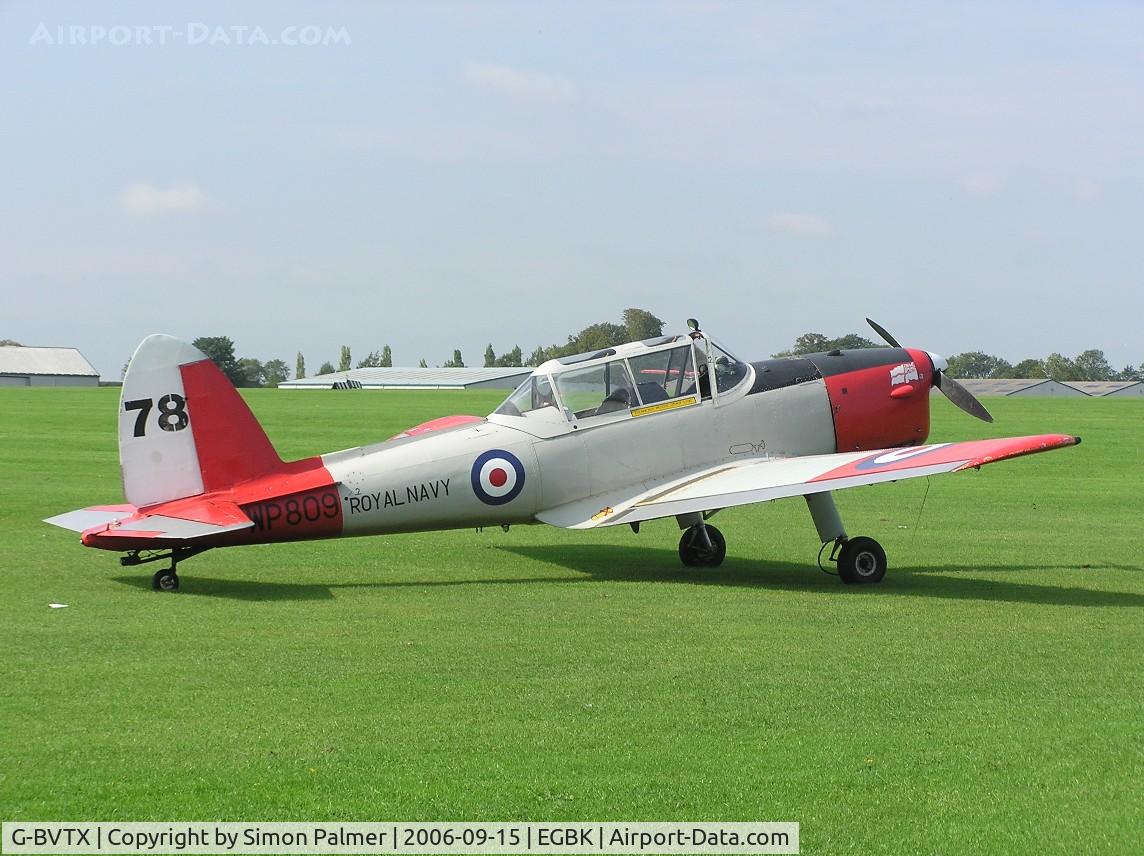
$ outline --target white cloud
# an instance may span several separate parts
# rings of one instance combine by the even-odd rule
[[[966,195],[975,198],[984,198],[996,196],[1000,191],[1002,186],[1001,182],[996,176],[985,174],[976,174],[965,177],[961,182],[962,189]]]
[[[570,100],[575,94],[575,86],[568,78],[487,63],[468,63],[462,68],[461,78],[466,85],[520,99],[553,103]]]
[[[149,216],[171,212],[200,210],[205,200],[203,192],[193,183],[177,183],[165,189],[152,184],[140,182],[126,186],[119,194],[119,205],[124,212],[140,216]]]
[[[772,230],[805,237],[824,237],[833,234],[833,226],[825,219],[815,215],[786,212],[775,212],[768,216],[766,223]]]
[[[1078,181],[1074,189],[1075,198],[1081,202],[1095,202],[1102,198],[1102,189],[1099,184],[1089,179],[1085,178]]]

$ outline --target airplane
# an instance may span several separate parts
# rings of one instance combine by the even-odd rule
[[[170,562],[152,576],[155,591],[179,589],[178,564],[208,549],[239,545],[462,528],[541,523],[578,530],[627,524],[636,533],[643,521],[674,516],[682,532],[677,551],[685,567],[717,567],[726,556],[726,539],[708,520],[722,508],[803,496],[820,539],[844,584],[877,584],[887,572],[886,553],[874,538],[847,536],[832,493],[851,487],[959,471],[1080,443],[1080,437],[1055,434],[929,444],[931,386],[971,415],[992,422],[989,412],[950,375],[944,358],[919,348],[904,348],[879,325],[866,319],[890,347],[842,350],[747,363],[706,336],[695,319],[688,319],[688,331],[545,361],[487,417],[450,416],[423,423],[383,442],[289,462],[282,461],[248,406],[218,367],[200,350],[165,334],[150,335],[137,348],[124,375],[119,411],[119,449],[125,504],[98,505],[50,517],[45,522],[81,533],[83,546],[122,552],[123,566]]]

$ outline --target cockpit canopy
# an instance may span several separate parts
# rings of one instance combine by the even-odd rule
[[[559,413],[570,422],[628,412],[635,408],[699,396],[696,401],[711,398],[710,375],[714,371],[716,395],[729,392],[747,377],[750,368],[702,336],[674,335],[615,347],[596,352],[559,358],[544,363],[493,412],[497,416],[522,417],[552,408],[548,413]]]

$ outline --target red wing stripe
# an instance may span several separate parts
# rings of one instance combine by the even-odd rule
[[[1078,444],[1081,439],[1068,435],[1037,435],[1031,436],[973,441],[876,451],[861,459],[841,466],[810,480],[816,482],[941,465],[958,464],[957,471],[998,461]]]

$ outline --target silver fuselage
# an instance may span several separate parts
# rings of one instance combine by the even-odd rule
[[[553,407],[519,416],[493,415],[480,424],[323,455],[321,459],[340,488],[344,518],[343,535],[363,535],[514,524],[533,523],[540,512],[626,488],[650,485],[681,473],[747,456],[789,457],[834,452],[835,434],[826,387],[821,379],[752,394],[750,376],[733,391],[689,405],[633,418],[631,411],[576,421]],[[500,450],[517,459],[523,470],[523,485],[509,503],[493,504],[482,498],[473,464],[483,453]]]

